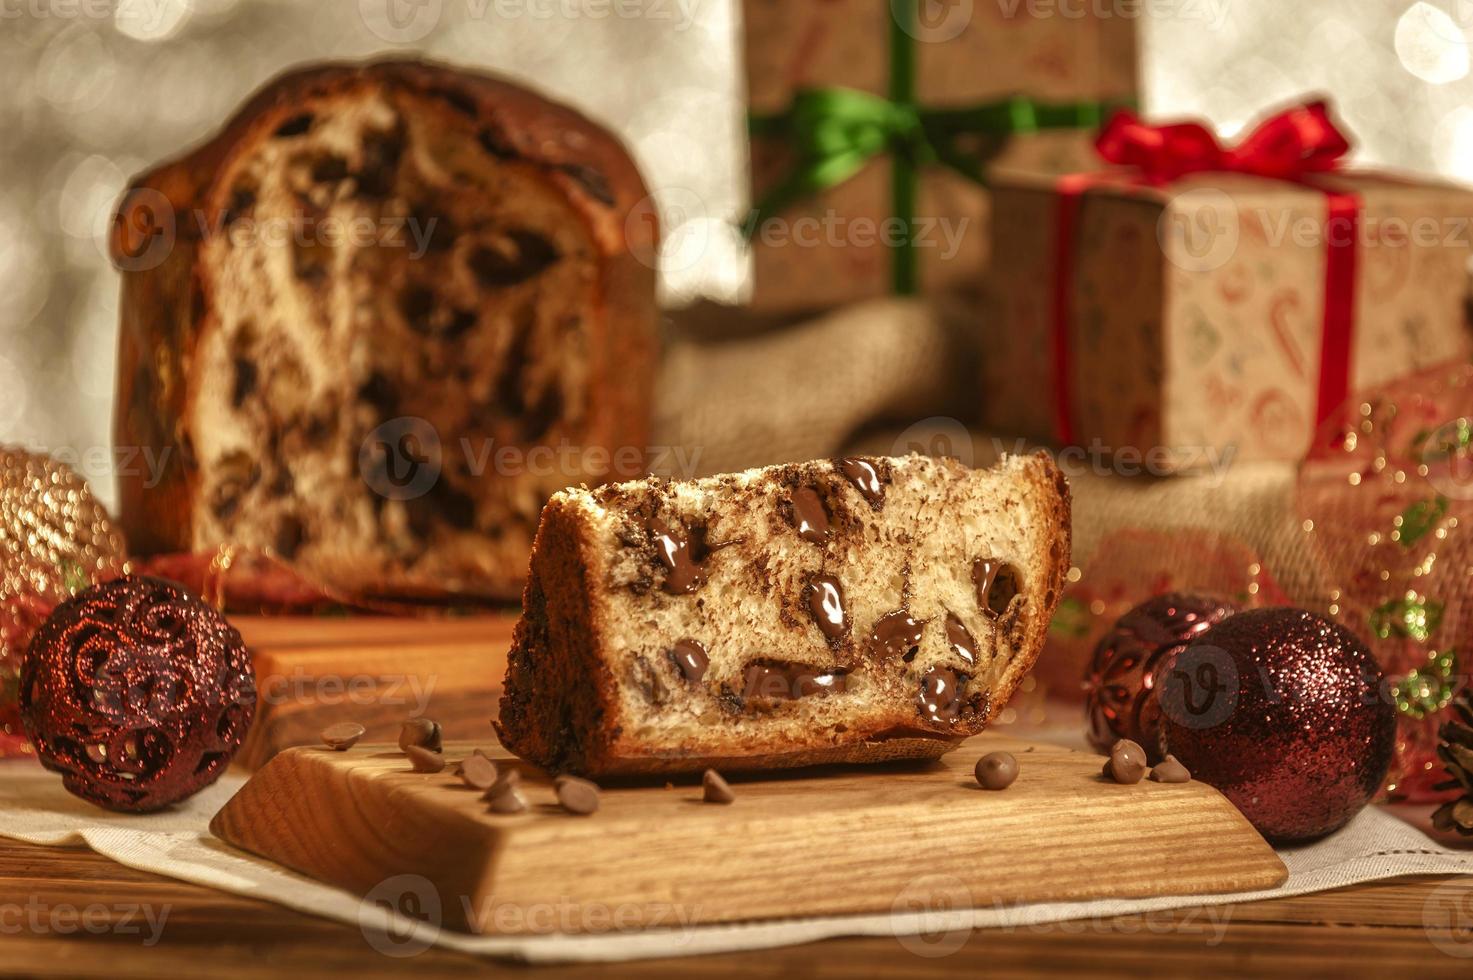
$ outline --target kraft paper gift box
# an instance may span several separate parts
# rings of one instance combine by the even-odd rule
[[[914,29],[897,32],[912,61],[913,103],[923,109],[962,110],[1022,95],[1054,106],[1129,103],[1137,92],[1136,18],[1126,15],[1100,16],[1098,6],[1084,5],[1066,12],[1044,5],[915,0]],[[890,247],[884,239],[887,218],[894,219],[893,154],[882,151],[840,184],[783,207],[773,234],[753,238],[754,307],[764,311],[791,312],[824,308],[897,291]],[[836,86],[884,97],[892,93],[892,36],[908,0],[744,0],[745,54],[751,112],[755,120],[786,112],[802,90]],[[979,183],[938,162],[920,164],[914,204],[918,288],[926,292],[956,288],[977,293],[987,261],[989,196]],[[972,159],[1059,174],[1091,165],[1093,120],[1082,128],[1054,129],[1009,137],[996,132],[964,134],[957,141]],[[798,159],[790,141],[754,126],[752,151],[753,201],[760,204],[792,171]]]
[[[1470,356],[1464,307],[1473,242],[1473,192],[1447,184],[1368,173],[1316,174],[1313,185],[1235,173],[1207,172],[1152,186],[1119,175],[1082,192],[1070,240],[1060,242],[1060,182],[1030,174],[997,175],[993,182],[993,262],[985,337],[982,400],[991,427],[1110,451],[1152,455],[1159,466],[1180,471],[1199,470],[1230,451],[1236,461],[1301,459],[1319,423],[1348,394],[1442,362]],[[1330,200],[1324,188],[1353,193],[1360,199],[1355,223],[1326,220]],[[1326,301],[1349,303],[1349,335],[1326,346]],[[1328,250],[1338,240],[1353,267],[1351,281],[1327,288]]]

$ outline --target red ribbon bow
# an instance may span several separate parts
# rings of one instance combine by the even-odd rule
[[[1232,171],[1273,179],[1298,180],[1307,175],[1335,169],[1350,148],[1349,140],[1333,124],[1324,101],[1315,101],[1289,108],[1267,119],[1234,147],[1224,148],[1207,128],[1195,121],[1156,126],[1144,123],[1131,111],[1120,110],[1106,124],[1095,141],[1098,152],[1106,161],[1135,168],[1151,183],[1166,183],[1189,174],[1211,171]]]
[[[1129,110],[1118,111],[1103,127],[1096,140],[1096,149],[1105,161],[1134,169],[1134,181],[1159,186],[1189,175],[1213,171],[1233,172],[1303,184],[1325,193],[1327,202],[1325,296],[1316,416],[1317,423],[1330,416],[1349,394],[1354,316],[1357,226],[1360,208],[1359,196],[1314,184],[1308,177],[1337,169],[1351,144],[1331,120],[1326,102],[1317,100],[1290,107],[1265,120],[1233,147],[1224,147],[1206,126],[1192,121],[1150,126]],[[1061,178],[1055,258],[1054,361],[1057,437],[1065,446],[1073,442],[1072,394],[1073,368],[1070,338],[1074,239],[1080,198],[1089,188],[1112,181],[1112,174],[1078,174]]]

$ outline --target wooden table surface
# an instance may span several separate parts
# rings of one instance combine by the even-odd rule
[[[640,962],[635,966],[520,967],[437,950],[399,959],[377,952],[356,928],[122,867],[85,850],[38,847],[0,839],[0,976],[193,977],[403,976],[532,975],[541,978],[638,975],[649,978],[696,976],[1049,976],[1340,976],[1473,977],[1473,877],[1404,879],[1291,898],[1134,917],[974,931],[944,956],[923,956],[899,938],[841,939],[775,950]],[[155,935],[141,909],[163,924]]]

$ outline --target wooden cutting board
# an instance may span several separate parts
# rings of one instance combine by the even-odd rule
[[[699,784],[605,788],[599,813],[576,817],[557,808],[549,778],[491,743],[482,747],[500,763],[520,769],[531,809],[520,816],[492,816],[478,793],[461,785],[453,770],[474,746],[450,744],[444,773],[415,774],[395,747],[362,745],[344,754],[314,747],[286,750],[259,771],[211,823],[220,839],[323,881],[381,901],[384,883],[407,874],[433,888],[445,927],[476,932],[601,931],[621,927],[618,910],[644,925],[663,909],[662,923],[695,925],[783,917],[885,912],[902,907],[920,890],[937,889],[947,906],[1245,891],[1275,887],[1288,876],[1279,858],[1230,803],[1204,783],[1117,785],[1100,777],[1101,757],[985,733],[937,763],[825,768],[732,782],[738,799],[727,806],[702,803]],[[1022,769],[1016,784],[1002,793],[981,790],[970,774],[978,757],[997,748],[1014,752]]]
[[[436,718],[449,738],[490,738],[490,721],[496,714],[515,614],[492,614],[469,617],[422,619],[378,617],[231,617],[252,653],[257,678],[258,704],[256,720],[235,761],[255,770],[287,747],[318,744],[320,730],[338,721],[353,720],[366,726],[369,741],[394,741],[404,719],[418,713]]]

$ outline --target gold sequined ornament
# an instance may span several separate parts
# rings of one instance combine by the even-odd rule
[[[17,706],[21,662],[31,637],[55,606],[91,585],[123,575],[127,568],[125,540],[85,482],[72,468],[51,457],[14,447],[0,446],[0,757],[31,754],[19,721]]]

